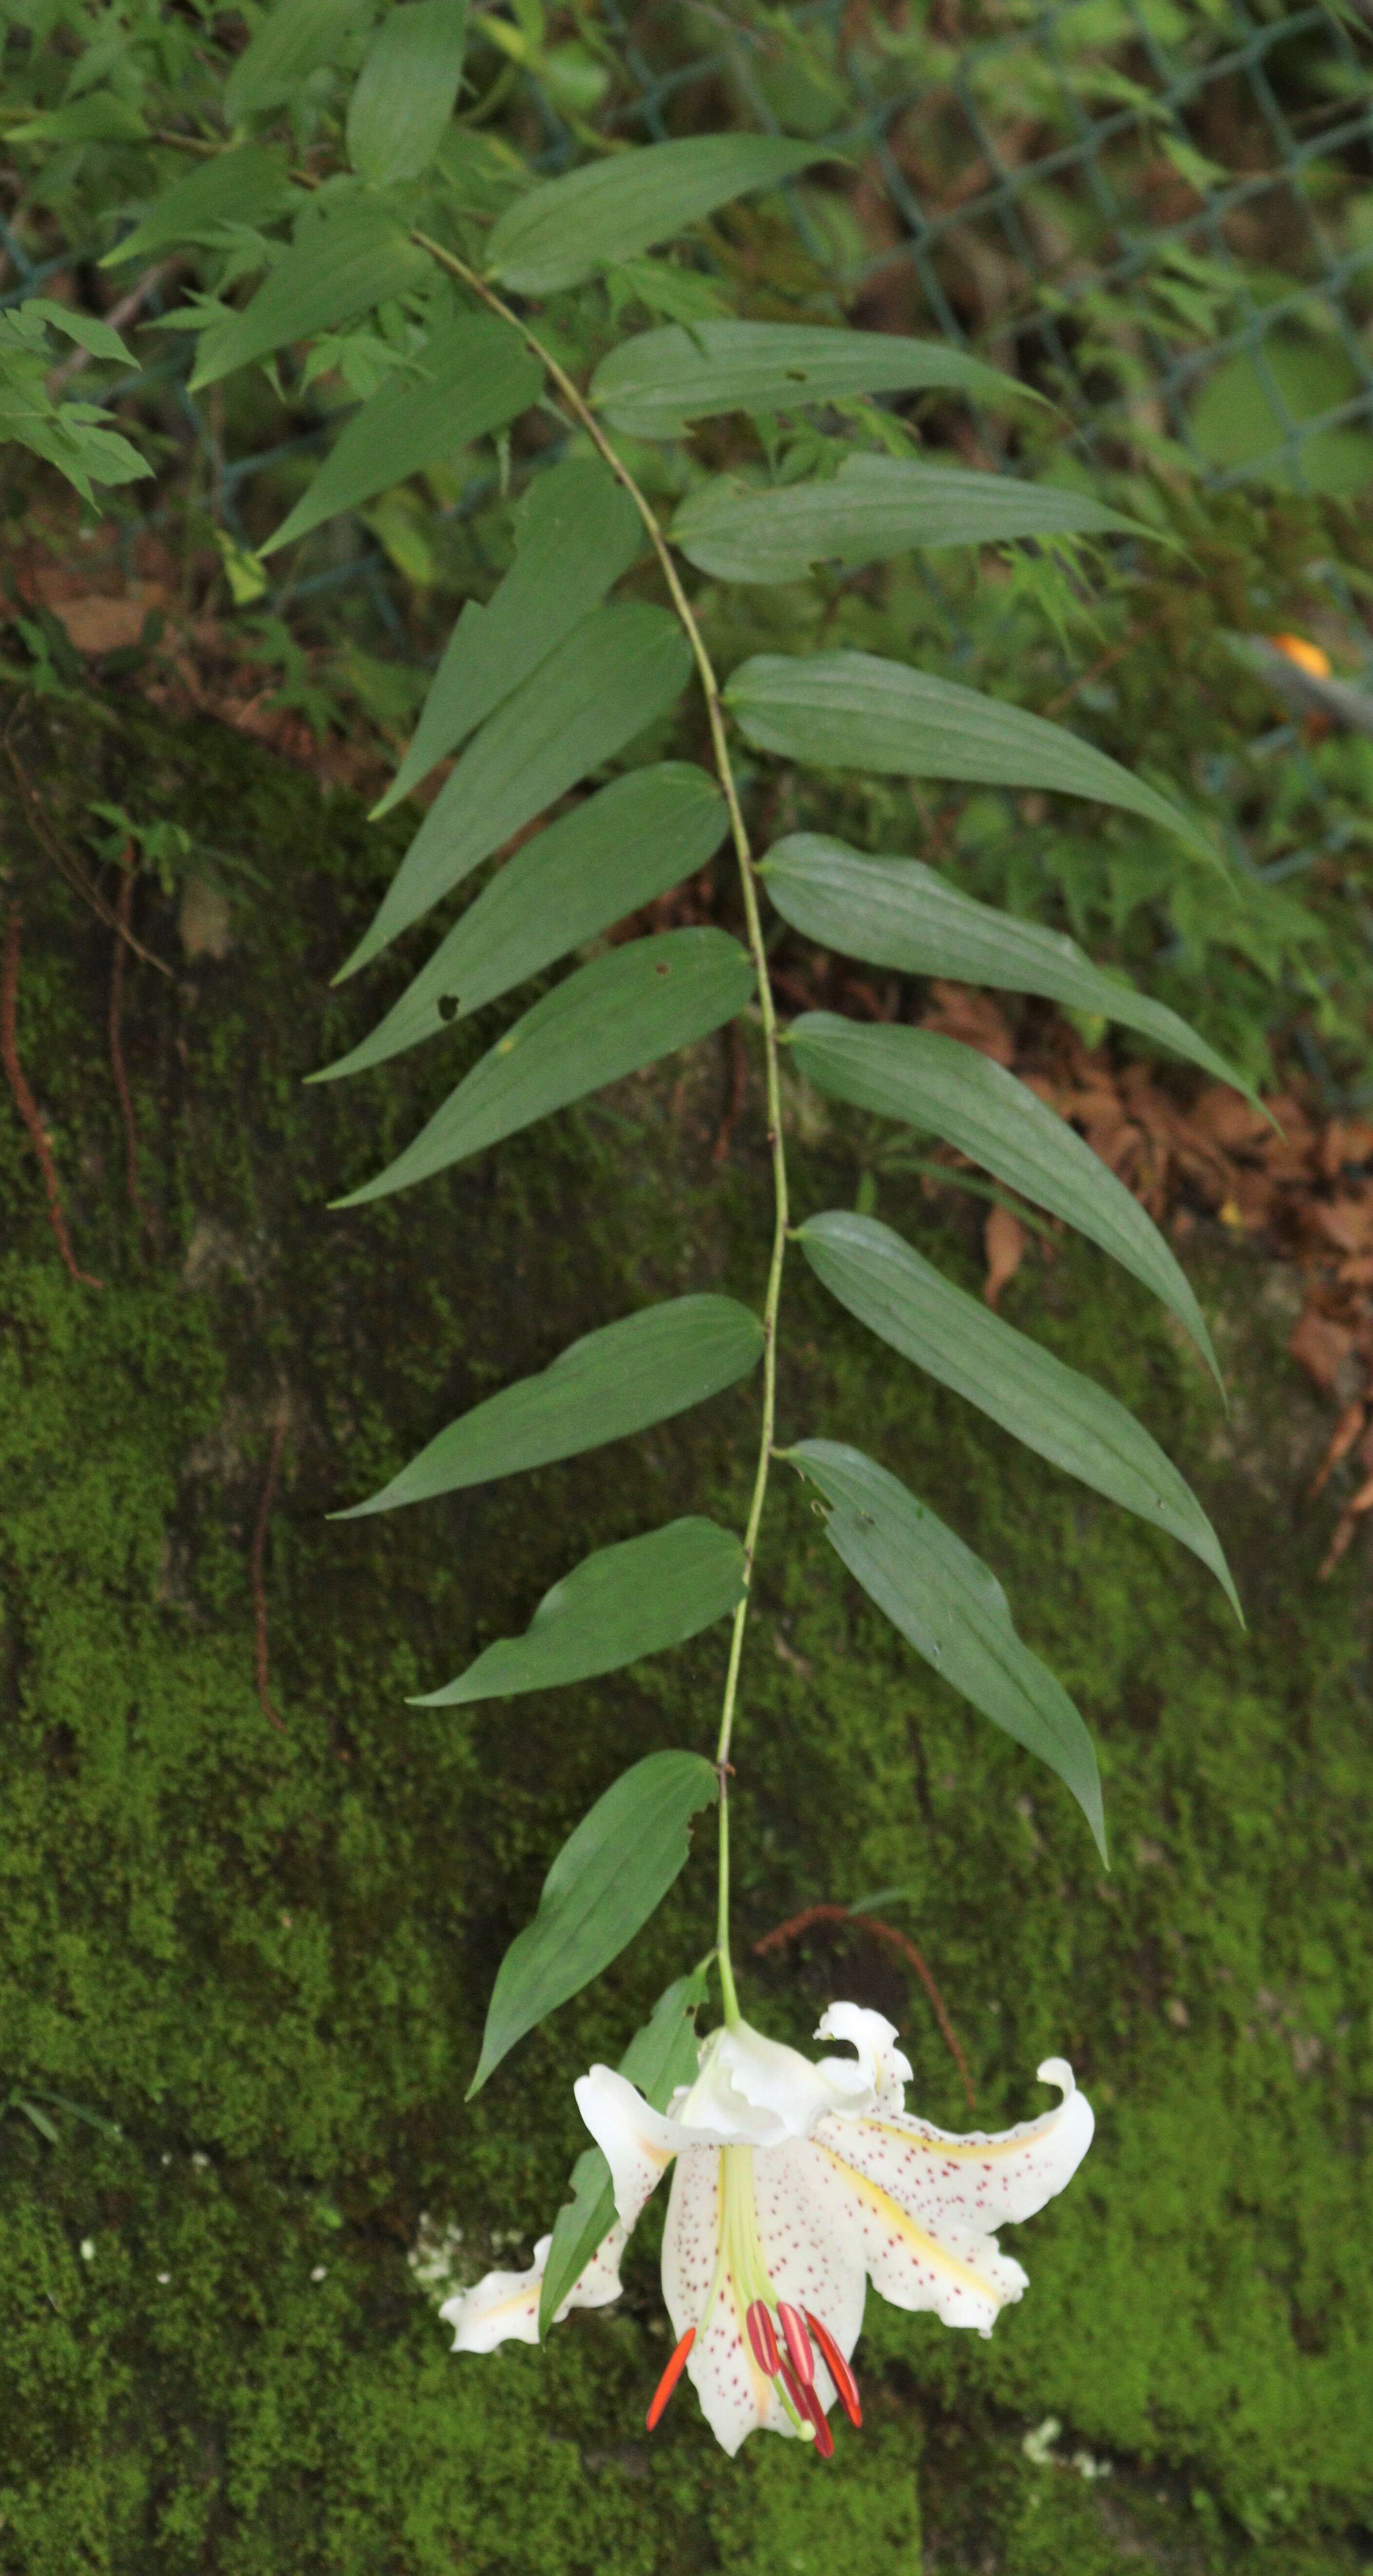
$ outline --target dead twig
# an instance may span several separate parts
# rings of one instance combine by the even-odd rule
[[[76,1261],[62,1206],[55,1164],[41,1116],[20,1062],[17,1037],[17,1001],[23,918],[18,905],[12,905],[8,914],[0,975],[0,1060],[13,1099],[37,1157],[42,1174],[49,1219],[65,1267],[75,1283],[102,1290],[103,1281],[81,1270]]]
[[[863,1929],[914,1968],[926,1992],[942,2036],[960,2076],[970,2116],[975,2116],[975,2095],[965,2056],[949,2018],[939,1987],[917,1947],[904,1932],[884,1920],[865,1913],[856,1913],[838,1903],[816,1904],[778,1926],[753,1944],[757,1955],[781,1950],[818,1924],[853,1924]]]
[[[268,1617],[265,1582],[265,1549],[288,1426],[288,1409],[283,1395],[274,1421],[266,1475],[250,1550],[250,1577],[254,1619],[256,1688],[262,1713],[276,1730],[284,1734],[287,1730],[273,1703],[270,1690]]]
[[[134,285],[102,318],[112,329],[119,331],[134,320],[147,300],[166,279],[177,272],[184,263],[182,254],[178,253],[155,264]],[[48,393],[55,397],[66,383],[89,364],[91,353],[79,346],[52,370],[47,382]]]
[[[77,860],[52,828],[19,757],[13,739],[13,729],[24,701],[20,698],[13,709],[4,729],[3,744],[15,779],[26,820],[36,842],[67,884],[134,953],[172,981],[174,971],[139,942]]]

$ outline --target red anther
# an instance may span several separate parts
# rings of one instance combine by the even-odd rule
[[[806,2321],[833,2380],[840,2401],[851,2423],[858,2429],[862,2423],[861,2401],[856,2380],[849,2365],[826,2326],[811,2312],[805,2311]]]
[[[759,2369],[771,2378],[777,2375],[779,2367],[779,2354],[775,2335],[765,2302],[758,2300],[752,2303],[747,2311],[746,2322],[750,2344]]]
[[[684,2368],[695,2339],[696,2329],[692,2327],[687,2330],[676,2347],[661,2377],[646,2416],[646,2427],[650,2432],[655,2429],[663,2414]]]
[[[778,2302],[778,2316],[792,2368],[803,2387],[809,2388],[814,2382],[814,2360],[808,2334],[801,2314],[787,2302]]]
[[[824,2412],[812,2387],[803,2386],[785,2361],[779,2361],[779,2374],[798,2414],[813,2430],[817,2455],[825,2459],[833,2457],[834,2443]]]

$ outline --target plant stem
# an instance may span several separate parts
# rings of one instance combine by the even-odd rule
[[[734,1616],[715,1759],[720,1775],[718,1953],[725,2020],[732,2026],[740,2020],[729,1947],[729,1762],[755,1554],[767,1490],[775,1427],[777,1321],[789,1223],[788,1187],[781,1113],[776,1013],[767,964],[753,858],[732,766],[719,681],[674,559],[650,503],[618,455],[575,382],[510,306],[456,255],[416,229],[411,238],[519,335],[553,382],[564,405],[588,435],[607,466],[635,505],[661,569],[675,612],[690,645],[706,703],[715,767],[726,801],[737,860],[750,951],[757,976],[764,1045],[768,1137],[774,1187],[774,1229],[764,1305],[763,1402],[758,1456],[744,1540],[745,1588]]]

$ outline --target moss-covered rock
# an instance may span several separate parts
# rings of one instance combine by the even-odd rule
[[[1193,1561],[1056,1476],[862,1337],[795,1265],[781,1429],[853,1437],[910,1478],[992,1562],[1100,1737],[1116,1866],[1106,1879],[1067,1795],[930,1676],[848,1583],[794,1482],[770,1509],[738,1738],[739,1948],[806,1906],[882,1887],[941,1982],[991,2126],[1037,2108],[1037,2060],[1071,2055],[1099,2106],[1099,2139],[1074,2190],[1013,2240],[1032,2287],[986,2345],[872,2303],[860,2354],[870,2421],[827,2470],[774,2441],[726,2462],[683,2397],[649,2446],[639,2427],[665,2348],[647,2243],[622,2306],[484,2362],[450,2359],[424,2283],[466,2277],[549,2225],[578,2136],[571,2076],[621,2045],[666,1979],[709,1945],[710,1868],[694,1863],[643,1940],[463,2106],[491,1971],[565,1831],[618,1768],[658,1744],[710,1745],[723,1637],[577,1690],[456,1712],[405,1707],[503,1630],[587,1547],[691,1507],[741,1516],[755,1391],[586,1460],[391,1517],[329,1524],[467,1402],[647,1297],[713,1284],[758,1294],[767,1186],[749,1123],[722,1171],[709,1152],[726,1078],[715,1048],[416,1193],[343,1215],[324,1206],[392,1153],[479,1042],[464,1031],[362,1083],[304,1089],[300,1077],[365,1027],[403,970],[328,993],[400,841],[222,733],[87,732],[63,718],[45,791],[73,829],[88,794],[176,814],[238,859],[228,955],[183,954],[172,904],[150,889],[138,925],[176,975],[132,970],[124,1030],[153,1235],[129,1207],[106,1036],[110,942],[16,831],[12,883],[25,912],[19,1043],[50,1130],[89,1290],[63,1274],[19,1120],[0,1115],[0,1443],[4,1447],[0,2067],[57,2131],[55,2145],[15,2106],[0,2127],[0,2566],[7,2576],[437,2576],[452,2569],[630,2576],[876,2575],[931,2566],[1090,2576],[1137,2556],[1180,2569],[1353,2569],[1373,2508],[1367,2103],[1372,2095],[1367,1635],[1359,1569],[1319,1589],[1296,1497],[1321,1434],[1281,1353],[1283,1318],[1258,1264],[1220,1255],[1200,1276],[1237,1395],[1229,1425],[1141,1292],[1070,1249],[1014,1284],[1008,1310],[1134,1402],[1199,1480],[1235,1558],[1252,1624],[1247,1641]],[[842,1929],[748,1963],[755,2016],[800,2040],[831,1993],[857,1993],[903,2022],[924,2109],[962,2124],[962,2089],[919,1986],[862,1932]],[[265,1555],[275,1730],[258,1702],[249,1562],[275,1420],[290,1425]],[[802,1208],[853,1193],[840,1131],[798,1155]],[[931,1205],[893,1190],[883,1212],[929,1240]],[[943,1257],[972,1277],[968,1241],[943,1218]]]

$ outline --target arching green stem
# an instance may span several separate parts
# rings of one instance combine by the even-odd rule
[[[758,1456],[744,1538],[745,1588],[734,1616],[716,1752],[720,1780],[719,1839],[718,1955],[725,2020],[732,2025],[740,2018],[729,1943],[729,1783],[731,1746],[755,1555],[767,1489],[775,1428],[777,1323],[789,1220],[788,1187],[781,1113],[776,1014],[767,965],[753,858],[733,770],[719,682],[671,551],[648,500],[616,452],[579,388],[521,317],[466,262],[418,230],[411,237],[488,308],[517,331],[555,387],[562,404],[588,436],[637,509],[661,569],[675,611],[690,645],[707,708],[714,762],[729,814],[751,952],[757,976],[764,1048],[767,1119],[774,1188],[774,1228],[764,1307],[763,1399]]]

